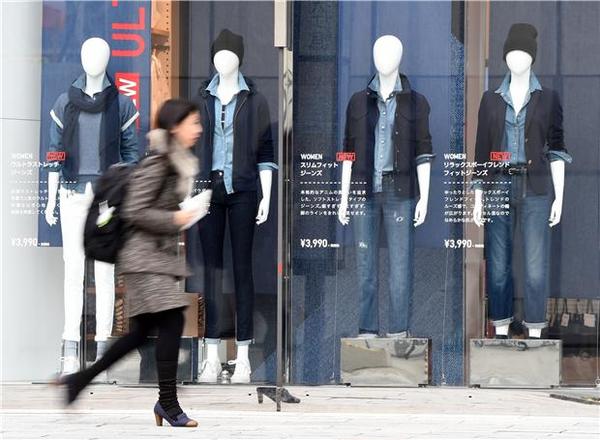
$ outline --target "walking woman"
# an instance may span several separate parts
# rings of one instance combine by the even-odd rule
[[[198,422],[187,417],[179,405],[177,397],[176,380],[180,342],[184,324],[184,310],[188,303],[184,294],[176,292],[176,280],[189,276],[182,256],[178,256],[178,237],[181,228],[193,219],[195,212],[179,210],[179,203],[190,194],[198,168],[197,160],[191,150],[202,132],[198,108],[192,103],[182,100],[167,100],[157,114],[157,128],[148,133],[150,154],[133,173],[121,213],[132,227],[132,232],[119,255],[118,270],[123,275],[127,292],[127,310],[132,322],[131,332],[114,343],[100,360],[89,368],[74,374],[62,377],[59,382],[67,387],[67,403],[73,403],[80,392],[99,374],[131,351],[144,344],[152,329],[158,329],[158,338],[156,344],[156,359],[159,387],[159,398],[154,408],[157,425],[162,425],[163,418],[173,426],[196,427]]]

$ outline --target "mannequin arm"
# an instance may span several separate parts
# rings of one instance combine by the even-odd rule
[[[479,188],[480,189],[475,189],[475,199],[473,213],[473,220],[475,224],[479,227],[483,226],[484,223],[483,218],[483,190]]]
[[[259,225],[267,221],[269,212],[270,205],[270,201],[272,182],[272,176],[273,174],[271,169],[266,169],[264,170],[260,170],[259,173],[261,187],[262,193],[262,198],[259,204],[258,211],[256,218],[256,224]]]
[[[415,209],[414,218],[414,226],[417,227],[424,223],[427,214],[430,180],[431,163],[429,162],[418,164],[417,169],[417,173],[420,195],[420,197]]]
[[[58,219],[54,213],[56,206],[56,198],[59,185],[59,172],[48,172],[48,200],[46,205],[45,216],[46,221],[48,225],[52,226],[56,224]]]
[[[342,170],[341,196],[340,205],[338,211],[338,218],[339,222],[343,225],[347,225],[349,222],[349,217],[347,213],[348,207],[348,203],[350,187],[352,171],[352,161],[343,161]]]
[[[565,169],[565,162],[562,160],[555,160],[550,163],[553,186],[554,188],[555,198],[551,208],[549,223],[550,227],[553,227],[560,223],[561,219],[562,211],[564,189]]]

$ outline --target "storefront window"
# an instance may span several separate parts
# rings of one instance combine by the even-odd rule
[[[461,179],[444,176],[445,153],[462,153],[462,11],[448,3],[346,3],[338,4],[299,4],[296,8],[294,156],[294,210],[292,318],[293,351],[292,380],[301,383],[339,383],[347,380],[340,371],[353,379],[373,384],[405,380],[382,351],[374,337],[381,336],[409,351],[425,343],[421,368],[434,384],[458,384],[462,382],[462,252],[448,245],[460,240],[462,227],[447,215],[450,203],[443,203],[449,191],[461,189]],[[388,75],[399,65],[400,76],[393,80],[388,94],[396,83],[395,110],[377,101],[373,78],[380,78],[377,66]],[[349,221],[340,220],[338,204],[347,197]],[[344,344],[356,344],[356,359],[344,360]],[[429,203],[419,203],[418,191],[428,187]],[[384,144],[380,157],[372,157],[375,140]],[[342,185],[351,180],[347,196]],[[396,116],[383,117],[387,109]],[[414,221],[420,215],[424,221]]]
[[[92,365],[115,340],[131,331],[128,289],[117,267],[85,257],[84,227],[100,176],[117,163],[137,163],[149,153],[147,134],[156,127],[156,113],[167,99],[181,97],[198,105],[204,133],[193,149],[199,161],[192,192],[212,191],[209,215],[181,234],[174,255],[185,259],[192,276],[177,275],[177,292],[188,297],[177,378],[184,383],[230,383],[349,384],[355,386],[418,386],[531,387],[590,386],[600,382],[600,66],[600,4],[589,2],[387,1],[289,2],[289,23],[271,1],[125,1],[121,2],[49,1],[20,5],[42,24],[37,34],[26,37],[40,42],[32,54],[4,57],[11,74],[30,85],[20,96],[8,86],[3,97],[7,166],[4,175],[7,287],[20,295],[6,296],[3,318],[21,337],[2,341],[7,350],[6,380],[41,380],[58,370],[67,373]],[[155,332],[145,345],[97,379],[102,382],[155,383]],[[16,360],[25,349],[25,339],[33,344],[26,370]]]

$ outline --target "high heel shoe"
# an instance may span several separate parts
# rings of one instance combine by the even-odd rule
[[[263,395],[275,402],[276,400],[276,388],[272,387],[257,387],[257,393],[258,403],[261,404],[263,403]],[[291,403],[293,404],[300,403],[300,399],[290,394],[288,390],[282,387],[281,394],[281,401],[284,403]]]
[[[198,425],[197,421],[191,419],[183,412],[178,415],[174,418],[170,417],[165,410],[161,406],[160,402],[157,402],[154,407],[154,411],[156,423],[157,426],[163,426],[163,419],[167,421],[171,426],[176,427],[197,427]]]

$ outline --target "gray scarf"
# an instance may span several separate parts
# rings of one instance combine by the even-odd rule
[[[147,137],[150,143],[149,147],[150,151],[159,154],[167,154],[171,164],[176,171],[178,176],[176,191],[180,197],[184,198],[191,195],[195,178],[198,172],[198,160],[191,150],[183,146],[173,137],[169,145],[168,138],[169,138],[167,130],[161,129],[155,129],[148,132]]]

